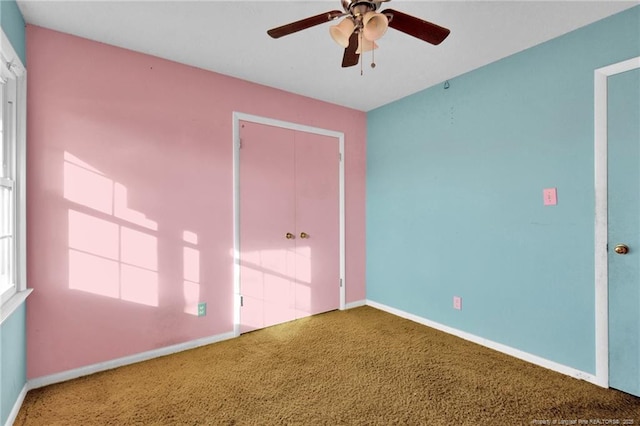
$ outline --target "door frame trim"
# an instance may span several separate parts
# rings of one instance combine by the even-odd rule
[[[233,239],[234,243],[233,250],[233,266],[234,298],[233,302],[234,310],[234,335],[239,337],[240,333],[240,238],[240,128],[240,120],[292,130],[338,138],[339,148],[339,260],[339,271],[341,283],[340,289],[340,310],[346,309],[346,293],[345,232],[345,192],[344,165],[345,161],[344,146],[344,132],[335,131],[281,120],[234,111],[232,115],[233,169]]]
[[[608,207],[607,202],[608,168],[607,164],[608,144],[608,119],[607,115],[608,103],[608,91],[607,81],[608,77],[638,68],[640,68],[640,56],[599,68],[594,71],[594,168],[595,190],[595,340],[596,385],[609,388],[608,296],[608,255],[607,251],[608,231]]]

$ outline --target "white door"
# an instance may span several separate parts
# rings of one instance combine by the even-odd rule
[[[607,90],[608,190],[608,272],[609,352],[609,386],[640,397],[640,68],[608,76]]]

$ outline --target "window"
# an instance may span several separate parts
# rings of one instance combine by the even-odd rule
[[[15,141],[15,116],[14,112],[15,100],[15,80],[6,78],[0,81],[2,103],[0,107],[0,134],[1,138],[0,161],[0,291],[2,295],[2,302],[6,301],[8,297],[12,296],[16,289],[15,271],[16,247],[15,230],[16,202],[15,161],[16,146]]]
[[[15,53],[4,32],[0,31],[2,37],[0,47],[0,252],[0,322],[4,321],[24,300],[28,294],[26,290],[26,240],[25,183],[26,141],[25,134],[26,102],[26,72],[19,58]]]

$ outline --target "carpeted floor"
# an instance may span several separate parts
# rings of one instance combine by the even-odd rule
[[[27,395],[14,425],[397,425],[521,425],[544,424],[640,424],[640,398],[565,376],[369,307],[364,307],[341,312],[336,311],[246,334],[238,338],[31,391]]]

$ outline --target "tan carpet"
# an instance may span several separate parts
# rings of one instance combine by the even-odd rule
[[[250,333],[235,339],[31,391],[27,395],[15,425],[269,425],[289,424],[310,425],[519,425],[544,424],[581,424],[640,424],[640,399],[615,390],[609,390],[544,369],[449,335],[368,307],[342,312],[332,312]]]

